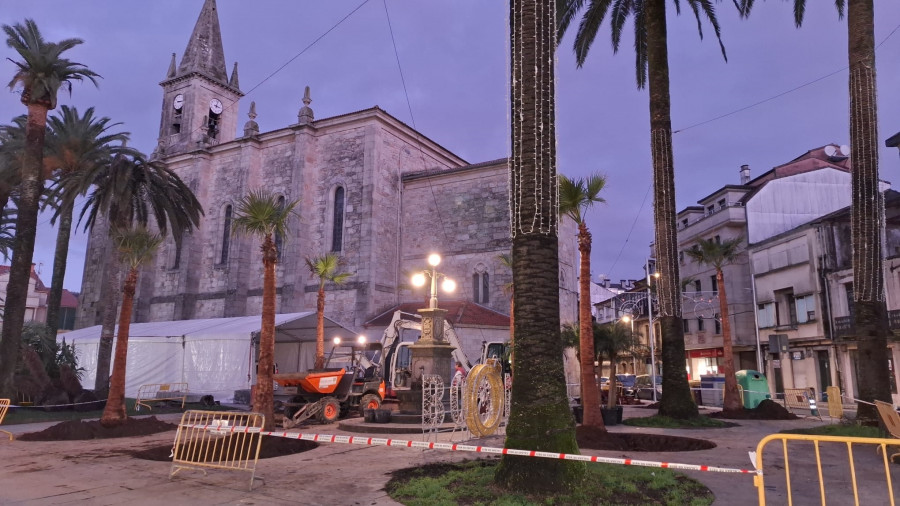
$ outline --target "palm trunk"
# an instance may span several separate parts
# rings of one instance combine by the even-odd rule
[[[677,232],[671,121],[665,0],[645,0],[644,13],[647,30],[648,70],[654,197],[655,245],[658,269],[661,274],[658,284],[658,293],[662,336],[663,384],[664,395],[660,403],[659,414],[681,419],[696,417],[699,413],[690,391],[685,371],[685,350],[682,315],[679,266],[677,256]]]
[[[273,398],[275,330],[276,294],[276,274],[277,250],[274,244],[271,234],[267,234],[262,245],[264,273],[262,317],[260,336],[260,352],[257,371],[257,380],[253,402],[254,410],[265,415],[265,430],[271,430],[274,426],[274,419]]]
[[[317,325],[316,330],[317,334],[315,369],[322,369],[325,367],[324,348],[324,316],[325,302],[324,279],[320,284],[317,296]]]
[[[723,373],[725,378],[723,407],[725,411],[739,411],[743,409],[741,401],[735,373],[734,359],[731,335],[729,312],[723,272],[720,268],[716,268],[716,278],[718,290],[723,339],[723,350],[724,356]]]
[[[2,335],[0,339],[0,396],[15,399],[16,393],[13,380],[18,361],[22,330],[24,322],[29,283],[31,273],[40,197],[43,187],[41,172],[48,105],[39,103],[27,103],[28,115],[26,127],[26,140],[20,187],[20,198],[16,224],[16,235],[13,248],[13,254],[6,291],[6,304],[4,309]]]
[[[131,268],[128,273],[122,289],[123,296],[117,336],[114,363],[108,397],[100,422],[102,426],[109,428],[123,424],[127,419],[125,400],[125,387],[127,356],[131,317],[133,309],[133,303],[139,272],[137,268]]]
[[[102,306],[101,331],[98,347],[97,369],[94,390],[99,399],[105,398],[109,390],[110,365],[117,317],[118,302],[117,289],[120,272],[120,262],[118,253],[113,245],[115,242],[113,236],[113,225],[108,223],[108,252],[103,281],[101,308]]]
[[[865,364],[858,371],[860,399],[867,403],[859,403],[857,419],[863,422],[875,422],[878,418],[876,408],[870,404],[873,400],[892,401],[889,380],[887,337],[889,331],[884,295],[881,234],[884,227],[884,208],[883,195],[879,192],[876,80],[874,41],[874,13],[873,0],[849,0],[848,5],[848,52],[850,68],[850,135],[852,150],[851,181],[852,185],[851,224],[853,255],[855,314],[854,320],[860,364]]]
[[[514,313],[515,305],[515,298],[514,291],[511,295],[510,306],[510,319],[509,323],[510,329],[509,336],[510,358],[509,356],[510,368],[511,372],[513,367],[514,362],[515,350],[514,344],[515,344],[514,338],[515,332],[514,333],[515,325]]]
[[[73,203],[68,203],[61,211],[54,258],[52,281],[47,303],[47,323],[53,336],[55,336],[59,327],[59,314],[67,262],[67,256],[70,239],[73,213]]]
[[[610,374],[608,382],[607,408],[614,409],[617,403],[617,376],[616,378],[617,370],[617,357],[611,354],[610,359]]]
[[[594,372],[594,363],[595,359],[590,291],[590,271],[591,235],[583,221],[579,225],[578,245],[580,254],[579,299],[579,332],[581,375],[581,400],[583,408],[583,425],[604,429],[602,414],[600,410],[600,396]]]
[[[568,404],[563,367],[559,312],[558,208],[554,118],[554,61],[556,37],[555,0],[510,0],[511,63],[512,157],[510,164],[510,196],[516,347],[516,374],[511,393],[511,411],[507,428],[506,447],[565,453],[578,453],[573,417]],[[580,484],[585,472],[584,464],[572,461],[541,459],[504,455],[494,477],[495,483],[504,488],[521,492],[566,489]]]

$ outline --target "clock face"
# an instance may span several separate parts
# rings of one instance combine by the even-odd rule
[[[212,99],[209,103],[210,109],[213,113],[217,114],[221,114],[223,107],[222,103],[217,99]]]
[[[184,98],[183,94],[179,94],[174,97],[173,105],[175,110],[181,110],[183,106],[184,102]]]

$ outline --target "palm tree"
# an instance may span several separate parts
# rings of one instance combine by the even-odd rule
[[[851,211],[852,261],[854,277],[854,325],[860,362],[867,365],[858,371],[859,393],[858,420],[875,423],[879,419],[873,400],[891,401],[888,340],[889,328],[884,292],[883,249],[881,238],[884,227],[883,213],[871,209],[883,209],[883,196],[879,190],[876,78],[874,32],[874,0],[835,0],[839,17],[843,17],[845,4],[847,8],[850,109],[850,137],[852,150],[851,191]],[[800,28],[805,12],[806,0],[794,0],[795,25]],[[754,4],[754,0],[742,0],[742,14],[747,17]]]
[[[45,165],[59,172],[59,178],[63,178],[74,173],[94,170],[109,162],[118,149],[111,145],[126,142],[130,136],[127,132],[111,133],[110,129],[120,123],[111,124],[109,117],[94,117],[94,107],[88,108],[82,116],[76,108],[62,105],[59,115],[48,118],[48,124],[52,134],[48,139]],[[59,222],[54,260],[52,280],[47,302],[47,324],[51,330],[51,334],[55,336],[59,321],[59,312],[65,274],[73,214],[74,201],[66,200],[52,220]],[[66,187],[61,180],[55,189],[60,191]],[[51,201],[60,196],[54,192],[51,196]]]
[[[100,420],[101,425],[108,428],[120,425],[127,419],[125,400],[125,387],[128,341],[135,292],[139,276],[139,269],[153,260],[163,239],[160,235],[150,232],[145,228],[141,226],[132,229],[119,229],[116,238],[119,261],[127,267],[128,271],[122,289],[122,299],[114,363],[107,402]]]
[[[560,197],[560,213],[570,217],[578,226],[578,245],[580,256],[579,295],[579,306],[581,381],[581,395],[583,410],[583,425],[603,428],[603,421],[600,409],[600,393],[595,379],[594,362],[594,352],[590,289],[590,259],[592,238],[586,224],[585,214],[596,203],[606,202],[600,195],[606,184],[605,175],[593,174],[586,178],[570,179],[563,175],[559,175]]]
[[[722,269],[726,265],[734,263],[739,257],[742,238],[734,238],[719,242],[712,239],[699,239],[696,248],[690,248],[685,251],[693,260],[701,264],[713,267],[716,272],[716,281],[720,308],[719,312],[722,325],[723,346],[724,358],[723,372],[725,379],[724,402],[724,410],[734,412],[743,409],[736,379],[735,372],[732,342],[730,331],[730,322],[726,288]]]
[[[594,356],[601,360],[604,355],[610,358],[609,392],[607,400],[607,407],[613,409],[616,405],[616,389],[617,359],[620,354],[635,348],[636,340],[630,329],[627,330],[617,322],[601,325],[593,324],[594,350]]]
[[[96,226],[106,227],[109,239],[113,245],[118,231],[153,223],[162,235],[170,231],[175,238],[180,237],[197,226],[203,213],[202,207],[194,194],[174,172],[157,163],[147,161],[141,153],[121,146],[110,163],[94,166],[80,172],[73,173],[64,179],[61,195],[61,206],[67,205],[78,196],[90,191],[79,217],[79,222],[85,221],[84,230],[92,229]],[[99,345],[95,390],[100,397],[108,391],[109,371],[117,313],[119,265],[115,259],[115,252],[111,249],[110,254],[112,261],[106,263],[102,280],[103,308],[101,337]]]
[[[311,274],[318,279],[319,283],[317,298],[317,332],[315,369],[323,369],[325,364],[324,347],[324,321],[325,299],[325,286],[327,282],[342,284],[354,274],[340,271],[342,264],[340,257],[333,253],[327,253],[320,257],[304,259]]]
[[[10,90],[21,86],[21,100],[28,112],[21,177],[16,229],[17,233],[7,289],[4,322],[0,339],[0,395],[11,395],[21,333],[25,316],[27,294],[33,256],[40,196],[43,190],[42,161],[48,111],[56,107],[58,90],[65,84],[71,92],[71,82],[87,79],[95,84],[98,75],[83,65],[62,57],[63,53],[82,43],[80,39],[66,39],[56,43],[45,41],[34,21],[26,18],[25,24],[3,25],[3,30],[7,37],[6,44],[21,56],[21,61],[13,61],[17,69],[9,84]]]
[[[6,209],[14,190],[21,180],[21,171],[25,149],[25,133],[27,122],[27,115],[20,115],[12,120],[12,124],[0,126],[0,209]]]
[[[275,338],[276,286],[276,266],[278,259],[278,253],[274,240],[275,235],[287,238],[288,222],[299,200],[281,203],[278,196],[264,189],[251,190],[236,206],[235,216],[232,222],[234,234],[247,234],[263,238],[261,247],[263,266],[263,298],[256,387],[252,401],[254,411],[264,414],[266,430],[274,427],[273,392],[273,378]]]
[[[593,0],[585,8],[586,0],[557,0],[559,5],[558,28],[560,39],[583,6],[585,11],[575,37],[574,48],[577,65],[581,67],[608,12],[610,16],[613,51],[618,52],[622,31],[629,16],[633,18],[635,35],[636,75],[637,86],[642,89],[649,84],[651,151],[653,166],[655,245],[657,263],[662,276],[659,283],[660,326],[662,333],[663,384],[666,393],[660,404],[659,414],[682,419],[698,417],[698,411],[690,391],[684,368],[684,336],[682,322],[681,293],[679,289],[679,272],[673,160],[666,19],[665,0],[633,0],[629,1]],[[725,57],[725,51],[720,38],[720,29],[712,2],[708,0],[684,0],[692,9],[702,38],[701,16],[705,16],[713,29]],[[675,0],[676,12],[680,14],[680,2]]]
[[[510,2],[511,93],[512,140],[510,166],[510,199],[516,343],[516,373],[511,395],[511,409],[505,447],[575,454],[578,450],[574,429],[574,420],[567,401],[560,334],[558,239],[558,195],[555,149],[554,106],[555,0],[514,0]],[[585,473],[585,466],[573,461],[538,459],[504,455],[495,475],[495,482],[504,488],[522,491],[557,490],[579,485]]]

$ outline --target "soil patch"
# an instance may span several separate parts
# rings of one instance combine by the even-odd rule
[[[264,459],[296,454],[311,450],[318,447],[318,443],[310,441],[275,437],[266,437],[262,439],[259,455],[259,459]],[[145,460],[171,462],[173,448],[171,444],[168,444],[143,450],[128,452],[133,457]],[[207,460],[215,460],[213,457]]]
[[[593,427],[579,426],[576,429],[576,438],[579,448],[584,449],[619,451],[646,452],[672,452],[695,451],[716,448],[716,443],[706,440],[684,437],[654,434],[630,434],[606,432]]]
[[[42,431],[24,434],[16,439],[26,441],[59,441],[82,440],[114,438],[144,436],[177,429],[175,424],[160,421],[156,417],[140,418],[129,417],[122,425],[112,428],[103,428],[98,420],[89,421],[75,420],[66,421],[52,426]]]
[[[712,413],[708,415],[712,418],[737,419],[748,420],[794,420],[799,418],[781,405],[769,399],[765,399],[754,409],[746,409],[735,411],[723,411],[716,413]]]

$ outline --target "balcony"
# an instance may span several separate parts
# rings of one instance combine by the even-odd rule
[[[853,325],[852,316],[836,317],[834,323],[834,335],[836,339],[852,339],[855,335],[855,330]],[[892,310],[888,312],[888,320],[889,328],[896,337],[900,337],[900,310]]]

